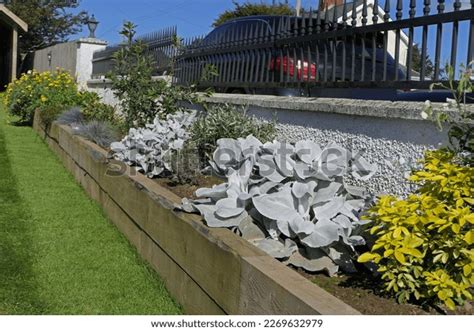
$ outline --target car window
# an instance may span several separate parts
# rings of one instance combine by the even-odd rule
[[[271,24],[268,20],[259,18],[257,19],[247,19],[243,20],[231,21],[220,26],[216,28],[212,31],[206,36],[201,44],[205,46],[217,45],[233,38],[238,38],[242,35],[251,31],[255,34],[255,31],[259,33],[262,31],[267,32],[271,32]]]
[[[260,31],[272,31],[268,21],[261,19],[247,19],[249,20],[236,21],[229,24],[229,28],[227,33],[238,36],[251,31],[254,33],[256,31],[260,33]]]
[[[229,25],[227,23],[216,28],[207,35],[203,40],[201,44],[205,46],[208,46],[222,42],[227,30],[229,29]]]

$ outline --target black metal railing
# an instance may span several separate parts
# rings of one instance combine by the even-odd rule
[[[156,67],[154,74],[156,75],[160,75],[171,70],[173,61],[177,54],[176,40],[177,36],[177,27],[173,26],[165,29],[144,35],[136,38],[146,44],[146,52],[153,57]],[[123,47],[122,43],[117,45],[109,46],[105,49],[94,53],[92,62],[93,64],[92,78],[97,77],[104,76],[113,69],[114,63],[113,56],[116,51]]]
[[[240,88],[254,89],[278,87],[318,88],[327,87],[425,88],[435,81],[444,80],[443,69],[446,62],[458,70],[461,62],[468,64],[474,60],[474,2],[452,1],[452,8],[446,8],[444,0],[433,1],[424,0],[421,8],[417,8],[416,0],[402,1],[379,1],[355,0],[351,3],[346,1],[340,6],[305,12],[299,17],[274,17],[246,18],[245,23],[231,22],[223,25],[205,38],[199,37],[184,40],[182,50],[176,61],[174,71],[174,83],[184,85],[198,83],[203,87]],[[422,33],[418,45],[414,39],[417,31]],[[203,74],[210,68],[216,72],[213,76]],[[460,40],[467,45],[460,48],[458,44]],[[394,20],[390,14],[392,9],[395,14]],[[318,8],[322,8],[323,2],[319,1]],[[461,48],[465,54],[460,54]]]

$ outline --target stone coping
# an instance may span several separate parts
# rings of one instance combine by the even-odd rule
[[[210,97],[203,97],[208,103],[225,103],[278,110],[304,111],[332,113],[347,115],[364,116],[387,118],[397,118],[401,119],[427,121],[421,117],[421,112],[425,107],[425,102],[397,101],[363,100],[339,98],[323,98],[293,97],[262,95],[232,94],[215,93]],[[450,113],[445,111],[442,103],[431,103],[434,109],[441,112]],[[466,108],[474,113],[474,104],[469,104]]]

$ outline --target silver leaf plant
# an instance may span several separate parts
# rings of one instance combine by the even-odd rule
[[[210,164],[216,174],[225,178],[226,182],[210,188],[200,188],[195,193],[197,200],[183,199],[181,208],[188,212],[199,212],[204,218],[208,226],[232,228],[246,239],[272,256],[294,266],[303,268],[309,271],[326,271],[330,276],[341,270],[349,272],[355,270],[352,261],[355,246],[365,244],[364,239],[358,234],[364,222],[359,219],[360,214],[373,200],[364,188],[351,186],[345,183],[344,176],[350,174],[356,178],[366,180],[373,176],[377,168],[365,160],[359,153],[349,151],[333,143],[323,146],[311,141],[302,141],[292,144],[275,141],[264,144],[251,135],[244,139],[219,139]]]
[[[170,154],[183,148],[184,143],[189,139],[189,128],[194,122],[196,115],[195,111],[186,112],[182,111],[168,115],[164,121],[157,116],[152,124],[148,124],[143,128],[131,128],[127,136],[120,142],[113,142],[110,146],[113,158],[135,167],[139,171],[151,178],[163,175],[165,171],[171,172],[171,166],[168,161]]]

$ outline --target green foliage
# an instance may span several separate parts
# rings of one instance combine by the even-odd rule
[[[58,70],[53,72],[44,72],[40,73],[33,71],[24,74],[17,80],[9,84],[3,98],[4,103],[8,111],[11,115],[16,116],[22,121],[30,123],[32,122],[35,110],[38,109],[44,114],[44,119],[47,125],[52,121],[63,111],[71,107],[82,103],[82,99],[81,95],[78,91],[77,86],[73,78],[68,72],[62,70]]]
[[[216,66],[212,64],[206,64],[203,69],[200,79],[200,82],[197,83],[210,81],[216,77],[218,77],[220,74],[218,69],[217,66]]]
[[[66,1],[62,0],[51,0],[47,1],[31,0],[13,0],[6,6],[28,24],[28,30],[19,40],[20,49],[22,53],[27,53],[53,45],[67,40],[67,37],[81,31],[81,25],[86,21],[87,13],[83,11],[72,13],[70,9],[75,9],[81,4],[79,0]]]
[[[201,172],[201,163],[197,148],[194,143],[190,141],[186,141],[182,149],[173,152],[169,154],[169,161],[171,168],[171,179],[175,182],[179,184],[188,184],[195,185],[198,183],[197,179]]]
[[[193,103],[200,101],[197,95],[189,88],[170,85],[167,81],[154,79],[152,76],[154,69],[154,62],[151,56],[146,54],[146,46],[140,41],[135,39],[136,30],[136,25],[130,22],[125,22],[121,34],[125,39],[125,45],[114,54],[115,66],[111,73],[108,75],[112,81],[112,88],[115,94],[119,98],[124,114],[124,118],[127,129],[134,127],[142,127],[146,124],[152,122],[157,115],[163,118],[180,110],[179,102],[186,101]]]
[[[51,125],[66,109],[60,104],[51,104],[43,109],[41,112],[41,119],[43,123],[47,127]]]
[[[114,54],[115,64],[114,68],[109,77],[112,81],[112,89],[121,102],[122,107],[125,114],[125,120],[127,128],[133,127],[135,125],[142,126],[154,118],[156,111],[156,99],[158,95],[158,83],[152,79],[153,67],[153,59],[145,54],[145,45],[140,41],[134,42],[135,30],[136,26],[130,22],[126,22],[120,34],[126,38],[126,46],[122,48]]]
[[[80,97],[81,101],[80,104],[82,113],[86,122],[94,120],[101,122],[106,122],[118,130],[123,131],[124,127],[123,119],[118,115],[116,108],[110,105],[103,103],[98,95],[94,92],[84,91],[80,91]]]
[[[474,284],[474,232],[473,228],[474,220],[474,168],[456,162],[455,154],[447,150],[439,150],[426,153],[422,169],[413,173],[409,180],[422,185],[419,191],[405,199],[388,196],[382,197],[366,216],[374,222],[369,232],[377,238],[370,252],[362,254],[359,258],[359,262],[372,262],[376,263],[385,283],[385,290],[396,295],[401,303],[413,298],[431,303],[443,302],[450,309],[454,309],[456,304],[462,305],[466,299],[472,299],[471,289]]]
[[[252,135],[263,142],[272,141],[276,135],[275,123],[261,123],[253,117],[246,116],[245,108],[237,109],[233,106],[227,104],[222,106],[217,106],[211,107],[197,119],[191,128],[191,139],[196,145],[200,153],[201,157],[206,158],[217,148],[217,140],[221,138],[230,138],[234,139],[247,137],[248,135]]]
[[[464,163],[473,166],[474,164],[474,112],[467,110],[467,105],[468,93],[474,93],[474,85],[471,78],[473,74],[472,66],[472,62],[467,68],[463,67],[460,73],[458,83],[455,82],[455,74],[454,70],[451,66],[447,65],[445,70],[448,80],[448,84],[440,83],[435,83],[431,85],[431,89],[438,87],[450,90],[454,98],[446,100],[445,108],[445,112],[435,111],[429,101],[426,102],[426,106],[422,113],[422,117],[430,118],[437,124],[439,129],[442,130],[444,124],[448,126],[448,136],[450,144],[449,148],[461,157]]]
[[[279,3],[274,6],[263,2],[255,4],[248,1],[240,5],[237,1],[233,0],[234,9],[225,11],[213,22],[213,26],[216,27],[220,25],[229,20],[237,18],[242,17],[257,15],[293,15],[295,10],[286,3]]]
[[[412,70],[421,73],[421,62],[422,56],[421,51],[418,45],[419,44],[413,44],[412,53]],[[433,63],[428,54],[427,53],[425,60],[426,65],[425,68],[426,72],[425,76],[431,76],[434,71],[434,67]]]

